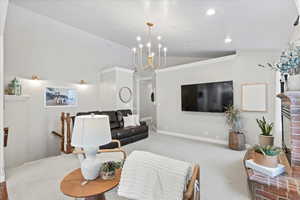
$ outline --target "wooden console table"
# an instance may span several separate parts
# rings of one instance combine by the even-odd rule
[[[249,189],[253,200],[300,200],[300,178],[293,177],[292,172],[285,154],[281,154],[279,158],[281,164],[286,165],[286,173],[273,178],[251,169],[245,167]],[[246,160],[253,158],[253,153],[254,153],[253,149],[249,149],[244,158],[244,165]]]
[[[114,188],[119,184],[120,180],[121,173],[121,169],[117,169],[115,178],[111,180],[104,180],[100,178],[97,179],[89,182],[83,186],[81,184],[84,180],[80,169],[76,169],[65,177],[62,181],[60,186],[61,190],[65,195],[76,198],[85,198],[85,200],[105,200],[105,192],[109,191]]]

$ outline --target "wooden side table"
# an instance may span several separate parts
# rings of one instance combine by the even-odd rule
[[[64,178],[61,183],[60,188],[63,193],[68,196],[76,198],[85,198],[85,200],[105,200],[105,192],[109,191],[114,188],[119,184],[120,180],[121,173],[121,169],[117,169],[116,172],[115,178],[111,180],[104,180],[100,178],[97,179],[89,182],[83,186],[82,187],[81,183],[86,180],[82,177],[81,169],[77,169],[72,172],[66,176]]]

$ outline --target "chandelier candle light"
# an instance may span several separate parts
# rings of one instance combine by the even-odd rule
[[[137,47],[132,48],[133,56],[133,65],[134,65],[136,69],[143,69],[141,70],[148,69],[155,70],[162,66],[165,66],[167,62],[166,58],[167,56],[167,47],[163,47],[161,43],[162,38],[161,36],[157,36],[156,40],[158,44],[155,47],[152,38],[152,29],[154,25],[153,23],[147,22],[146,24],[148,27],[148,37],[144,44],[142,42],[142,38],[139,36],[136,37],[137,43],[138,41]],[[143,57],[147,55],[146,63],[144,66]]]

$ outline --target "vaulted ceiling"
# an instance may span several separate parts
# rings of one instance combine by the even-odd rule
[[[136,35],[146,36],[146,30],[145,22],[149,21],[155,23],[153,34],[163,36],[163,43],[168,46],[169,52],[172,56],[209,57],[214,57],[229,54],[237,50],[260,50],[281,49],[286,46],[290,36],[297,13],[295,4],[293,0],[151,0],[36,0],[11,0],[11,2],[35,12],[49,17],[101,37],[118,43],[126,46],[130,48],[136,45]],[[209,16],[205,13],[212,7],[216,12],[215,15]],[[233,41],[227,44],[223,41],[226,37],[230,37]]]

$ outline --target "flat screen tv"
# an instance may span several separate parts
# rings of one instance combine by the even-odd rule
[[[225,107],[229,105],[233,105],[233,81],[227,81],[223,82],[219,82],[207,83],[188,85],[181,85],[181,93],[182,111],[206,112],[225,112]]]

